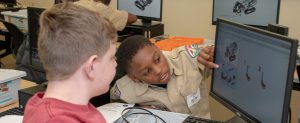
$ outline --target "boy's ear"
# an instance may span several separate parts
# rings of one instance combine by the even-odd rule
[[[90,56],[85,65],[84,70],[86,74],[89,79],[94,79],[95,75],[96,75],[94,70],[95,68],[94,69],[94,64],[95,64],[98,58],[98,56],[97,55],[93,55],[91,56]]]
[[[136,78],[136,77],[131,74],[127,74],[128,77],[135,82],[140,82],[142,81]]]

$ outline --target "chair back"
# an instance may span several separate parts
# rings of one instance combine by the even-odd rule
[[[2,22],[10,34],[11,35],[10,38],[12,44],[11,45],[12,51],[14,55],[17,55],[18,50],[24,39],[24,33],[15,25],[11,23],[4,20],[1,20],[0,18],[0,22]],[[7,39],[9,39],[8,37]]]
[[[11,44],[10,41],[6,41],[6,39],[10,39],[11,38],[7,38],[10,36],[8,32],[6,31],[0,30],[1,35],[4,35],[5,37],[5,41],[0,41],[0,59],[7,56],[8,55],[12,53],[12,49],[10,48]],[[1,64],[0,67],[1,69]]]

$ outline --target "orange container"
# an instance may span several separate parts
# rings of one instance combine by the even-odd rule
[[[174,36],[174,37],[156,42],[155,45],[161,49],[161,50],[170,51],[175,48],[178,47],[186,45],[197,44],[203,44],[204,39],[202,38],[194,38],[186,37]]]

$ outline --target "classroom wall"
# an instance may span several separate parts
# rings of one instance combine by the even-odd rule
[[[279,24],[286,26],[288,26],[290,30],[289,31],[289,36],[296,39],[300,40],[300,15],[299,17],[300,11],[300,0],[281,0],[281,6]]]
[[[212,4],[213,0],[164,0],[163,3],[163,21],[162,21],[165,25],[165,34],[174,35],[188,36],[193,37],[202,37],[211,39],[215,39],[215,26],[211,24],[212,16]],[[295,38],[300,39],[300,15],[299,17],[300,9],[300,0],[281,0],[281,4],[280,13],[279,24],[290,27],[289,36]],[[116,7],[116,0],[112,0],[111,6]]]
[[[172,35],[184,36],[195,37],[202,37],[210,39],[214,39],[215,33],[215,26],[211,24],[212,16],[212,4],[213,0],[163,0],[163,19],[162,21],[165,25],[165,34]],[[289,27],[289,36],[293,38],[300,39],[300,15],[299,17],[300,9],[300,0],[281,0],[279,24]],[[21,3],[26,6],[39,6],[46,7],[51,6],[54,2],[54,0],[17,0]],[[117,0],[111,0],[111,6],[117,9]]]
[[[172,35],[179,35],[197,37],[199,36],[211,39],[215,39],[215,26],[211,25],[212,15],[212,8],[213,0],[164,0],[163,18],[163,22],[165,25],[165,33]],[[289,32],[289,36],[295,38],[300,39],[300,15],[299,17],[300,9],[300,0],[281,0],[281,3],[279,19],[279,23],[290,28]]]
[[[165,34],[181,36],[198,37],[202,37],[210,39],[214,39],[215,31],[215,26],[211,25],[212,11],[212,0],[164,0],[163,11],[163,21],[162,21],[165,25]],[[289,36],[300,40],[300,15],[299,17],[300,9],[300,0],[281,0],[280,17],[279,24],[289,27]],[[235,115],[222,105],[210,97],[210,105],[212,112],[212,118],[218,120],[225,120]],[[292,123],[296,123],[297,121],[296,117],[300,112],[300,97],[300,91],[293,91],[291,102],[292,114]],[[17,0],[24,4],[24,5],[48,7],[52,5],[54,0]],[[116,0],[112,0],[111,5],[112,7],[116,8]],[[208,81],[208,89],[210,85]]]

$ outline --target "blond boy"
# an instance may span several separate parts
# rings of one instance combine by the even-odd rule
[[[27,103],[25,110],[23,122],[26,123],[84,123],[96,123],[106,122],[103,117],[89,101],[93,97],[104,93],[109,90],[109,86],[115,74],[115,69],[116,65],[115,58],[115,54],[116,50],[113,44],[116,39],[116,31],[112,24],[107,20],[103,18],[98,14],[83,7],[70,3],[64,3],[62,4],[58,4],[46,10],[41,14],[38,47],[38,51],[42,62],[46,72],[47,80],[49,80],[47,88],[45,92],[35,94]]]

